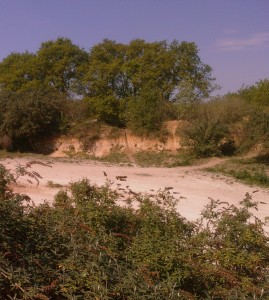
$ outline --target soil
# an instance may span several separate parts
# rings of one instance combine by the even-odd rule
[[[45,201],[52,202],[55,195],[60,188],[52,188],[48,186],[48,180],[66,187],[70,182],[74,182],[87,177],[91,182],[98,185],[103,185],[109,179],[112,183],[112,188],[119,189],[126,189],[128,188],[137,193],[155,193],[168,187],[172,189],[170,191],[179,201],[177,208],[180,213],[189,220],[196,220],[205,206],[212,199],[219,200],[236,205],[244,198],[246,193],[250,194],[254,200],[260,202],[258,211],[254,211],[255,215],[264,220],[265,217],[269,216],[269,190],[262,188],[243,184],[229,177],[209,173],[203,170],[206,167],[213,166],[221,162],[221,159],[211,159],[207,163],[197,166],[191,166],[171,168],[157,168],[153,167],[147,168],[128,166],[113,165],[89,160],[79,160],[59,158],[58,159],[48,158],[43,161],[51,167],[44,166],[40,164],[33,165],[29,171],[35,171],[43,177],[39,180],[39,184],[35,183],[31,184],[24,178],[20,179],[14,189],[17,192],[24,193],[30,196],[34,203],[39,204]],[[19,165],[24,165],[32,159],[30,158],[9,158],[0,161],[1,164],[5,165],[8,169],[13,170]],[[126,181],[120,181],[119,176],[123,176]],[[269,226],[266,226],[266,231],[269,232]]]

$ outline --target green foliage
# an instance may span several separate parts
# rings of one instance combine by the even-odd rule
[[[205,103],[200,105],[196,107],[196,111],[193,111],[194,115],[192,120],[188,121],[188,123],[184,126],[183,131],[185,142],[189,150],[197,157],[201,157],[218,156],[224,154],[223,147],[224,142],[229,144],[229,133],[228,124],[222,120],[220,116],[215,109],[215,103]],[[232,143],[230,147],[233,147]]]
[[[0,167],[0,298],[6,299],[157,299],[267,299],[269,290],[268,281],[268,268],[269,258],[268,239],[263,230],[263,223],[252,215],[248,208],[258,208],[248,194],[239,207],[212,200],[202,213],[200,222],[187,222],[176,210],[177,202],[167,190],[153,196],[125,195],[126,206],[117,205],[118,199],[122,199],[122,195],[112,190],[109,183],[101,187],[94,186],[86,179],[71,184],[69,189],[62,190],[56,196],[52,206],[45,204],[35,207],[24,202],[29,198],[12,192],[9,188],[9,183],[17,177]],[[136,203],[137,209],[132,209],[132,203]]]
[[[165,151],[158,152],[140,151],[134,154],[134,160],[136,164],[142,167],[168,167],[185,166],[194,164],[195,158],[190,155],[186,153],[179,153],[173,154],[169,152]]]
[[[159,88],[165,100],[172,100],[177,92],[179,83],[186,81],[190,83],[193,91],[198,98],[202,98],[207,97],[213,86],[212,84],[211,69],[208,65],[202,63],[198,55],[198,51],[197,46],[193,43],[182,42],[180,45],[176,40],[169,45],[166,41],[158,42],[148,43],[143,40],[132,40],[129,45],[122,44],[109,40],[104,40],[103,42],[95,46],[90,50],[89,61],[88,65],[85,65],[83,71],[85,74],[83,81],[86,87],[85,93],[89,96],[112,95],[118,99],[127,98],[131,96],[136,96],[144,86],[150,83],[154,84],[155,88]]]
[[[12,53],[4,59],[0,64],[0,84],[1,90],[11,91],[15,91],[19,90],[23,87],[28,87],[32,84],[36,84],[34,73],[34,69],[36,66],[36,55],[26,52],[24,53]]]
[[[222,154],[221,147],[221,142],[225,139],[228,134],[228,130],[226,126],[215,121],[215,122],[207,118],[205,118],[196,120],[191,124],[184,129],[184,133],[186,137],[186,144],[192,153],[197,157],[203,157],[218,156]]]
[[[202,62],[198,54],[198,49],[195,43],[173,41],[170,45],[165,41],[148,43],[143,40],[134,40],[127,44],[116,43],[115,41],[105,40],[101,43],[92,47],[88,53],[73,44],[71,40],[64,38],[43,42],[36,53],[12,53],[0,63],[0,86],[2,91],[15,92],[19,93],[33,89],[35,90],[41,88],[52,89],[68,98],[77,99],[86,98],[90,107],[87,111],[90,115],[113,126],[125,127],[128,122],[134,130],[149,131],[159,129],[161,120],[175,115],[171,103],[182,97],[187,87],[189,97],[195,102],[208,97],[214,88],[214,79],[211,75],[212,69]],[[150,86],[159,99],[152,100],[153,93],[148,91]],[[153,111],[153,104],[159,112]],[[131,120],[126,119],[130,116]]]
[[[85,98],[89,101],[89,105],[91,109],[92,114],[99,120],[105,122],[110,125],[114,126],[123,127],[126,123],[125,118],[126,104],[126,100],[124,99],[117,99],[113,96],[108,95],[110,96],[102,96],[95,98]]]
[[[85,94],[89,99],[93,109],[97,112],[97,117],[113,125],[122,126],[128,124],[133,128],[141,130],[146,127],[146,131],[154,127],[154,121],[150,119],[150,112],[155,120],[157,112],[153,112],[152,104],[156,106],[156,111],[159,110],[159,116],[165,115],[167,107],[164,103],[176,100],[178,95],[181,90],[179,86],[187,82],[193,96],[196,100],[206,98],[212,90],[214,80],[211,76],[211,68],[207,65],[202,63],[198,55],[198,50],[195,44],[184,42],[180,44],[176,41],[170,44],[165,41],[159,42],[148,43],[143,40],[133,40],[127,45],[108,40],[104,40],[103,42],[93,47],[90,51],[88,64],[86,64],[81,68],[83,75],[82,81],[85,87]],[[158,95],[156,101],[151,101],[153,93]],[[158,119],[155,127],[160,128],[159,121]],[[127,119],[123,119],[126,113],[127,108]],[[149,112],[146,112],[148,107]]]
[[[10,137],[14,150],[34,150],[37,142],[44,138],[49,137],[60,132],[65,126],[65,106],[66,100],[62,97],[49,89],[36,89],[32,89],[15,93],[11,92],[2,92],[0,95],[0,135]]]
[[[241,153],[251,149],[255,145],[259,144],[263,147],[262,151],[265,158],[269,153],[269,117],[269,113],[259,109],[254,110],[243,123],[243,130],[240,141],[239,150]]]
[[[44,84],[54,88],[58,91],[66,94],[70,96],[74,93],[78,95],[82,94],[81,75],[82,75],[79,70],[80,66],[88,62],[88,56],[87,52],[74,45],[70,39],[63,38],[59,38],[54,41],[48,41],[41,44],[41,46],[37,52],[37,65],[36,69],[38,73],[38,79]]]
[[[192,106],[186,107],[181,116],[188,121],[185,127],[180,133],[184,135],[186,145],[196,157],[203,157],[225,155],[231,155],[235,153],[248,151],[254,144],[260,142],[266,146],[268,133],[268,116],[258,108],[247,103],[240,98],[229,95]]]
[[[260,162],[260,158],[256,159],[234,159],[232,160],[207,169],[207,171],[220,173],[231,176],[235,178],[248,184],[252,184],[267,187],[269,187],[268,167]]]
[[[87,62],[88,58],[88,54],[77,46],[72,44],[71,40],[63,38],[59,38],[54,41],[49,41],[42,43],[40,49],[34,54],[26,52],[21,54],[19,53],[12,53],[0,63],[0,83],[1,89],[15,92],[39,86],[44,86],[47,88],[53,88],[60,92],[70,96],[74,93],[78,95],[82,93],[81,89],[82,89],[79,79],[81,74],[78,70],[80,65]]]
[[[161,96],[158,90],[154,90],[150,86],[143,90],[139,96],[130,100],[128,104],[127,118],[128,122],[128,127],[136,134],[141,135],[145,135],[160,131],[164,120],[166,119],[165,108],[168,104],[161,100]]]
[[[265,80],[261,80],[255,84],[250,86],[244,87],[243,88],[239,90],[237,94],[248,102],[251,103],[264,106],[269,106],[269,80],[267,79],[263,79]]]

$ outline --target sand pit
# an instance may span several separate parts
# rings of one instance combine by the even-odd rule
[[[179,199],[178,210],[183,216],[190,220],[194,220],[198,218],[202,209],[210,201],[209,198],[221,200],[237,205],[239,201],[244,199],[246,192],[252,195],[253,200],[261,202],[259,209],[255,214],[262,219],[269,215],[269,190],[246,185],[224,176],[218,176],[202,171],[206,165],[185,167],[167,168],[145,168],[139,167],[121,166],[87,160],[55,159],[48,158],[43,161],[46,163],[50,163],[51,167],[47,167],[40,165],[33,165],[30,170],[38,172],[42,177],[38,185],[34,184],[30,184],[24,179],[20,179],[17,186],[14,187],[15,190],[29,195],[36,204],[42,203],[45,199],[50,202],[59,189],[48,187],[48,181],[66,186],[71,182],[77,181],[83,178],[87,178],[93,183],[100,185],[104,184],[107,178],[113,182],[113,187],[118,188],[124,188],[128,187],[135,192],[145,192],[152,193],[167,187],[172,187],[171,192],[175,197]],[[4,165],[10,170],[14,170],[19,164],[24,165],[32,159],[30,158],[14,158],[1,160],[0,163]],[[220,161],[213,159],[207,165],[214,165]],[[120,181],[116,176],[126,176],[126,181]]]

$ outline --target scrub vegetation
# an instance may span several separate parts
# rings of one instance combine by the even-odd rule
[[[258,207],[248,194],[238,207],[213,200],[203,211],[199,222],[189,222],[176,211],[177,202],[167,189],[155,195],[138,195],[130,192],[124,195],[125,206],[120,206],[116,203],[123,198],[119,191],[112,190],[109,183],[98,188],[86,179],[72,183],[57,194],[51,206],[46,203],[39,206],[31,205],[28,196],[15,193],[10,189],[10,183],[16,180],[18,174],[12,174],[0,165],[0,295],[2,299],[165,299],[269,299],[268,275],[269,258],[268,239],[263,229],[263,223],[252,215],[249,209]],[[32,174],[23,168],[18,168],[20,174],[39,178],[38,174]]]

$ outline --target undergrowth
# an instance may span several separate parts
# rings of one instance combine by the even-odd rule
[[[162,191],[155,195],[141,195],[130,192],[124,195],[118,190],[112,190],[110,181],[100,187],[93,185],[86,179],[73,183],[56,195],[52,206],[45,203],[39,206],[33,206],[26,195],[14,193],[10,188],[10,183],[16,180],[18,174],[12,174],[0,165],[0,299],[44,300],[91,299],[137,300],[147,299],[268,299],[269,295],[268,273],[269,259],[269,241],[263,229],[263,222],[253,216],[249,208],[258,206],[248,194],[238,207],[217,201],[212,200],[202,212],[200,221],[190,223],[176,211],[177,201],[168,190]],[[16,170],[28,175],[26,166]],[[116,202],[125,200],[125,206],[119,206]]]

